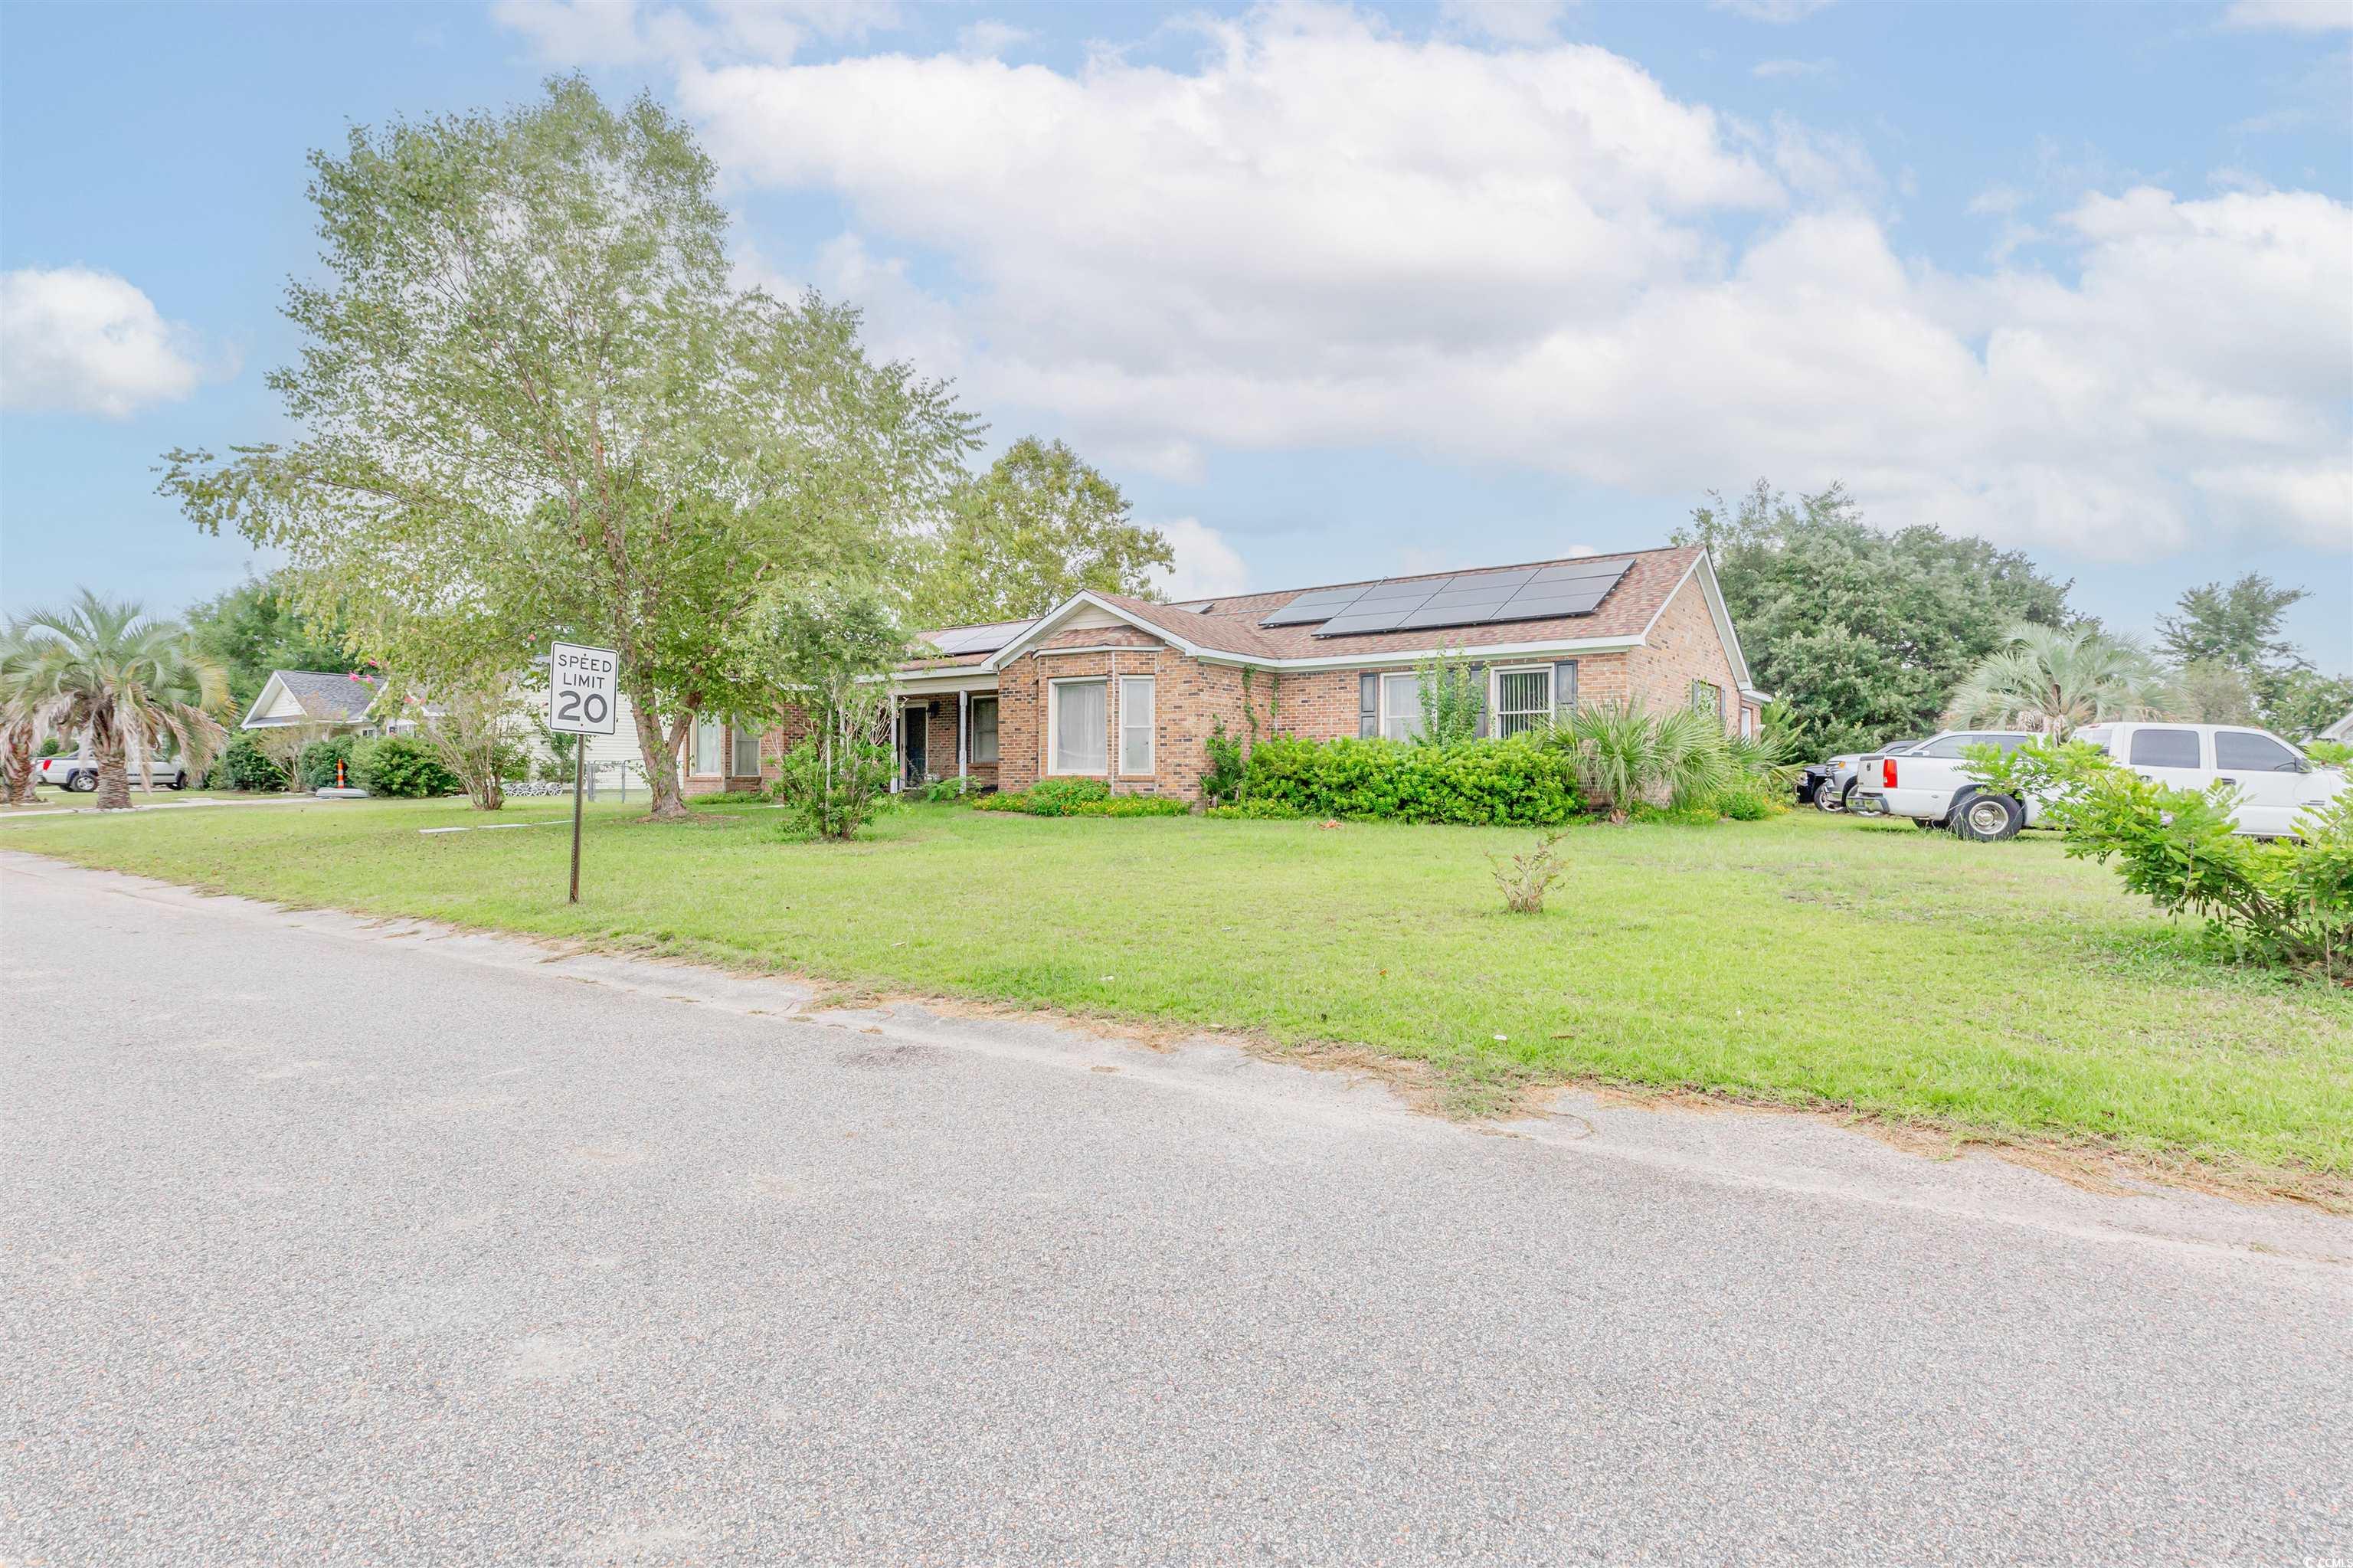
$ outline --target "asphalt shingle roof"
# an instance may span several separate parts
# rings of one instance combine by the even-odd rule
[[[310,719],[325,722],[346,722],[363,717],[376,695],[377,683],[371,677],[348,673],[280,670],[272,673],[294,698]]]

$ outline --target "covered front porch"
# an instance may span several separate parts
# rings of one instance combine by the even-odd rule
[[[937,779],[965,779],[970,789],[989,790],[997,787],[999,751],[997,692],[995,674],[923,678],[903,683],[894,691],[892,713],[893,791],[918,789]]]

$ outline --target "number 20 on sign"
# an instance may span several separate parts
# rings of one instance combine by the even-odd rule
[[[612,735],[617,732],[618,683],[618,654],[613,650],[554,641],[551,653],[548,724],[551,730],[580,736]],[[575,755],[575,808],[570,878],[569,902],[578,903],[586,752],[586,745],[579,745]]]

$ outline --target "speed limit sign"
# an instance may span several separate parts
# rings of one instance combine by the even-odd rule
[[[610,736],[617,734],[618,697],[617,651],[555,641],[553,645],[549,694],[549,728],[563,733]]]

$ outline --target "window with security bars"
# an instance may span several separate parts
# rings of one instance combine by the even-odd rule
[[[1553,670],[1546,668],[1500,671],[1496,676],[1495,734],[1506,737],[1543,727],[1554,720]]]

